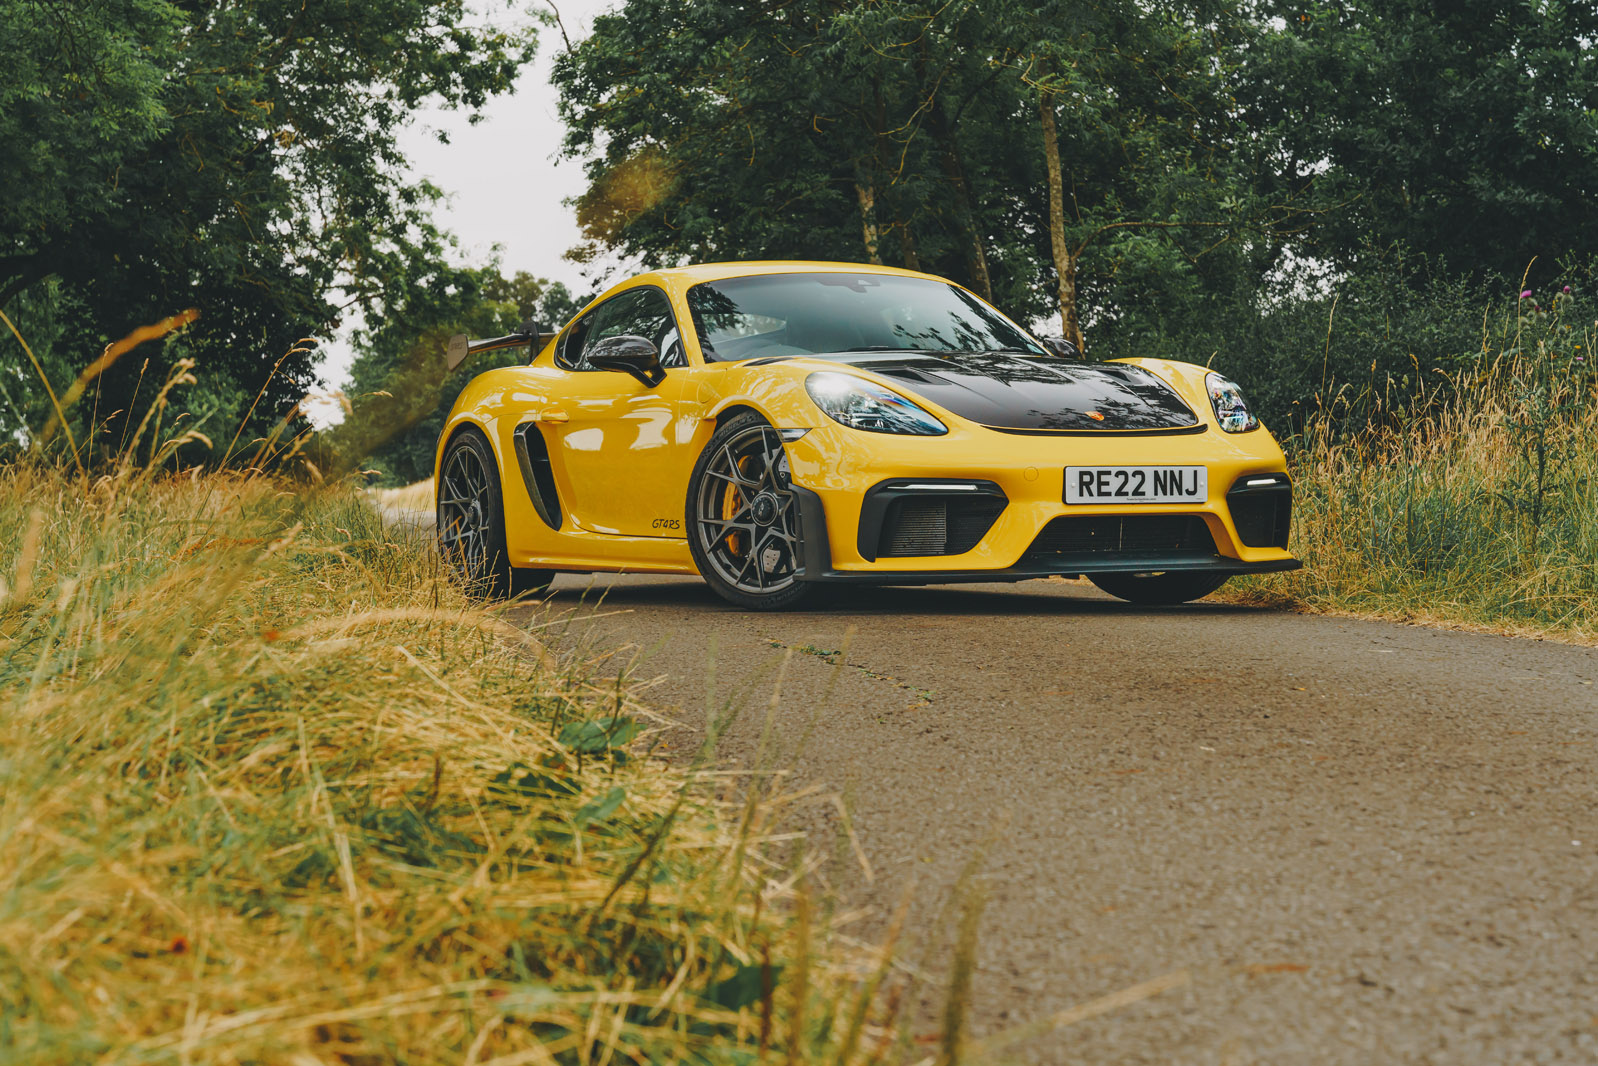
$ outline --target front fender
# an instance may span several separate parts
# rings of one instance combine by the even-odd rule
[[[1206,377],[1211,372],[1211,368],[1181,361],[1147,358],[1130,358],[1112,361],[1138,366],[1154,374],[1170,385],[1207,425],[1222,433],[1204,382]],[[1226,434],[1242,438],[1258,433],[1271,436],[1262,421],[1258,429],[1245,434]]]
[[[707,366],[701,371],[696,401],[699,405],[698,422],[692,435],[695,455],[707,444],[719,421],[729,412],[739,408],[753,410],[776,428],[812,428],[829,423],[828,418],[817,409],[804,388],[803,381],[810,370],[771,365],[745,368],[734,363],[723,366]]]

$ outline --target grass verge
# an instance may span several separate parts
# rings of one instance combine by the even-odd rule
[[[1598,645],[1598,383],[1589,356],[1598,337],[1598,322],[1580,328],[1557,315],[1539,311],[1466,381],[1451,385],[1447,402],[1410,399],[1404,407],[1376,402],[1365,425],[1351,433],[1328,418],[1312,423],[1308,433],[1290,445],[1289,466],[1296,480],[1292,549],[1307,565],[1299,572],[1233,581],[1224,599],[1488,630]]]
[[[722,803],[692,773],[636,754],[649,738],[625,691],[559,668],[526,632],[461,598],[418,533],[386,528],[352,491],[300,492],[263,478],[217,475],[148,480],[135,472],[94,482],[29,465],[0,470],[0,523],[13,532],[0,551],[0,1060],[35,1063],[350,1063],[867,1062],[898,1054],[886,954],[842,956],[809,903],[804,878],[773,863],[761,842],[773,806],[761,793]]]

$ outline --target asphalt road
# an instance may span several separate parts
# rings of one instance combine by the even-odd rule
[[[1076,581],[857,591],[823,611],[761,616],[728,608],[693,579],[564,577],[548,607],[576,619],[559,643],[633,647],[636,677],[658,678],[647,699],[682,724],[672,743],[691,749],[711,707],[744,707],[720,747],[725,759],[753,767],[779,666],[789,656],[770,730],[779,765],[793,764],[795,783],[847,796],[871,877],[837,840],[837,810],[816,798],[796,816],[832,858],[825,873],[847,901],[868,911],[853,932],[870,940],[913,878],[909,959],[941,975],[955,919],[944,909],[963,867],[988,842],[978,879],[987,894],[972,1001],[975,1034],[994,1033],[1179,969],[1191,975],[1187,986],[1019,1045],[1013,1057],[1035,1063],[1490,1064],[1598,1061],[1598,649],[1211,604],[1159,611],[1127,607]]]

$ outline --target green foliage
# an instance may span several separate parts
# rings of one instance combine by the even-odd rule
[[[394,136],[417,106],[430,102],[475,109],[510,86],[533,44],[530,31],[480,27],[467,20],[464,0],[257,0],[178,3],[173,0],[0,0],[0,136],[7,196],[0,198],[0,309],[21,311],[60,392],[113,339],[189,307],[202,316],[180,339],[138,350],[106,371],[91,388],[81,417],[110,418],[111,440],[138,414],[140,374],[160,380],[178,357],[190,356],[211,391],[195,414],[231,431],[260,392],[252,432],[270,426],[290,410],[313,380],[313,349],[290,354],[298,338],[325,335],[352,306],[373,319],[451,285],[447,241],[430,219],[436,190],[406,179]],[[37,383],[19,375],[4,380],[13,402],[0,408],[0,432],[37,431]]]
[[[1296,484],[1292,549],[1307,564],[1304,572],[1249,580],[1237,593],[1247,598],[1431,620],[1529,628],[1587,642],[1598,640],[1598,450],[1598,375],[1592,370],[1591,351],[1598,338],[1598,309],[1584,280],[1591,272],[1571,269],[1571,290],[1509,295],[1485,323],[1475,318],[1480,341],[1464,367],[1423,402],[1384,410],[1372,405],[1360,421],[1343,403],[1312,413],[1304,433],[1288,445]]]
[[[1038,101],[1045,91],[1061,110],[1061,153],[1070,174],[1070,241],[1092,249],[1085,298],[1102,318],[1130,315],[1149,295],[1188,284],[1193,264],[1246,228],[1252,206],[1239,169],[1251,156],[1250,142],[1230,118],[1219,73],[1228,15],[1168,5],[1156,13],[1134,3],[1064,4],[819,0],[773,7],[746,1],[630,0],[620,11],[596,20],[593,35],[555,64],[571,155],[590,155],[590,188],[578,207],[592,254],[611,249],[655,261],[755,258],[874,259],[952,276],[1025,318],[1050,312],[1050,252]]]
[[[642,730],[636,721],[626,716],[615,716],[568,724],[562,729],[560,735],[560,743],[575,754],[582,755],[614,754],[638,737]]]
[[[1434,264],[1398,249],[1369,255],[1363,270],[1320,279],[1287,272],[1265,280],[1257,289],[1241,285],[1231,292],[1195,297],[1192,307],[1162,322],[1158,317],[1102,323],[1096,334],[1098,358],[1154,356],[1208,364],[1244,383],[1249,401],[1279,437],[1299,433],[1316,412],[1335,414],[1331,426],[1363,425],[1451,389],[1455,375],[1478,364],[1483,350],[1484,318],[1497,335],[1512,321],[1516,294],[1504,283],[1477,282],[1440,272]]]
[[[1501,0],[1355,0],[1341,3],[1264,0],[1253,5],[1258,19],[1277,18],[1281,27],[1256,39],[1238,70],[1238,95],[1258,136],[1280,147],[1268,180],[1286,189],[1314,183],[1322,206],[1341,205],[1299,240],[1305,251],[1351,269],[1362,263],[1366,250],[1399,242],[1456,272],[1518,278],[1536,256],[1533,284],[1547,284],[1561,255],[1598,246],[1598,10],[1592,3],[1506,3]]]
[[[1541,538],[1546,520],[1587,489],[1580,463],[1594,443],[1571,427],[1581,425],[1588,408],[1594,404],[1595,373],[1586,354],[1593,336],[1585,328],[1592,304],[1575,295],[1572,286],[1564,286],[1552,296],[1546,309],[1528,294],[1521,299],[1515,348],[1511,349],[1515,366],[1508,383],[1509,408],[1500,416],[1500,426],[1514,447],[1518,462],[1497,497],[1529,522],[1533,543]]]
[[[1259,308],[1216,303],[1213,314],[1184,336],[1146,339],[1143,344],[1174,355],[1186,343],[1187,357],[1246,380],[1249,398],[1279,437],[1299,434],[1313,421],[1317,432],[1343,436],[1369,428],[1397,424],[1447,402],[1472,386],[1481,370],[1528,344],[1557,344],[1557,337],[1532,342],[1530,303],[1519,300],[1519,285],[1500,278],[1473,279],[1444,272],[1436,263],[1394,248],[1383,254],[1368,253],[1365,269],[1327,280],[1322,291],[1306,292],[1302,280],[1283,279],[1277,299],[1265,298]],[[1571,286],[1574,293],[1591,292],[1598,275],[1598,262],[1567,260],[1545,290]],[[1112,333],[1101,350],[1132,354],[1126,341]],[[1570,325],[1579,301],[1565,300],[1561,327]]]

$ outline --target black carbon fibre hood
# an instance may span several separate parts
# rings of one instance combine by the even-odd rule
[[[1144,432],[1197,431],[1202,425],[1194,413],[1168,385],[1142,368],[1117,363],[1089,364],[1003,353],[940,354],[873,352],[828,357],[870,371],[965,418],[988,427],[1023,432],[1139,431]]]

